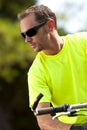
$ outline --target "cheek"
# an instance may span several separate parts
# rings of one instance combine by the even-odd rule
[[[36,41],[41,44],[44,44],[45,46],[45,42],[46,43],[48,38],[48,34],[43,30],[40,31],[39,30],[36,36]]]
[[[46,42],[48,38],[48,34],[47,33],[43,31],[44,32],[41,32],[40,36],[39,34],[41,41],[42,41]]]
[[[44,46],[45,46],[45,45],[47,41],[47,39],[44,35],[40,37],[39,40],[40,44]]]

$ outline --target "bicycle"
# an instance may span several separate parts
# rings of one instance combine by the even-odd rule
[[[59,113],[55,115],[51,118],[54,119],[60,116],[61,116],[65,115],[63,116],[67,115],[65,116],[79,116],[77,115],[82,116],[87,116],[87,114],[77,114],[78,112],[83,111],[87,111],[87,109],[86,110],[81,108],[87,108],[87,103],[87,102],[76,104],[70,104],[72,105],[68,104],[65,104],[61,106],[53,107],[49,107],[45,108],[37,109],[37,106],[40,100],[43,96],[41,93],[36,97],[36,99],[32,107],[32,110],[36,116],[40,115],[49,114]]]

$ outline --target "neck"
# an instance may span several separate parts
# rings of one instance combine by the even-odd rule
[[[50,48],[49,48],[45,50],[42,51],[47,55],[54,55],[60,52],[62,49],[64,42],[62,38],[60,37],[59,36],[57,40],[56,38],[54,41],[53,40],[51,44],[50,42]]]

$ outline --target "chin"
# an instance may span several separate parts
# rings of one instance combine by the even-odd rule
[[[34,49],[35,52],[39,52],[43,50],[41,49],[35,48],[37,49]]]

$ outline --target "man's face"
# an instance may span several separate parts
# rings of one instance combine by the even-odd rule
[[[42,20],[41,26],[40,23],[38,23],[35,19],[35,17],[33,13],[31,14],[30,14],[20,21],[20,26],[22,34],[25,38],[25,42],[29,43],[30,45],[34,50],[35,51],[37,52],[45,49],[46,45],[45,43],[47,42],[47,34],[45,30],[46,22],[45,24]],[[36,32],[35,33],[34,27],[38,25],[40,25],[40,26]]]

